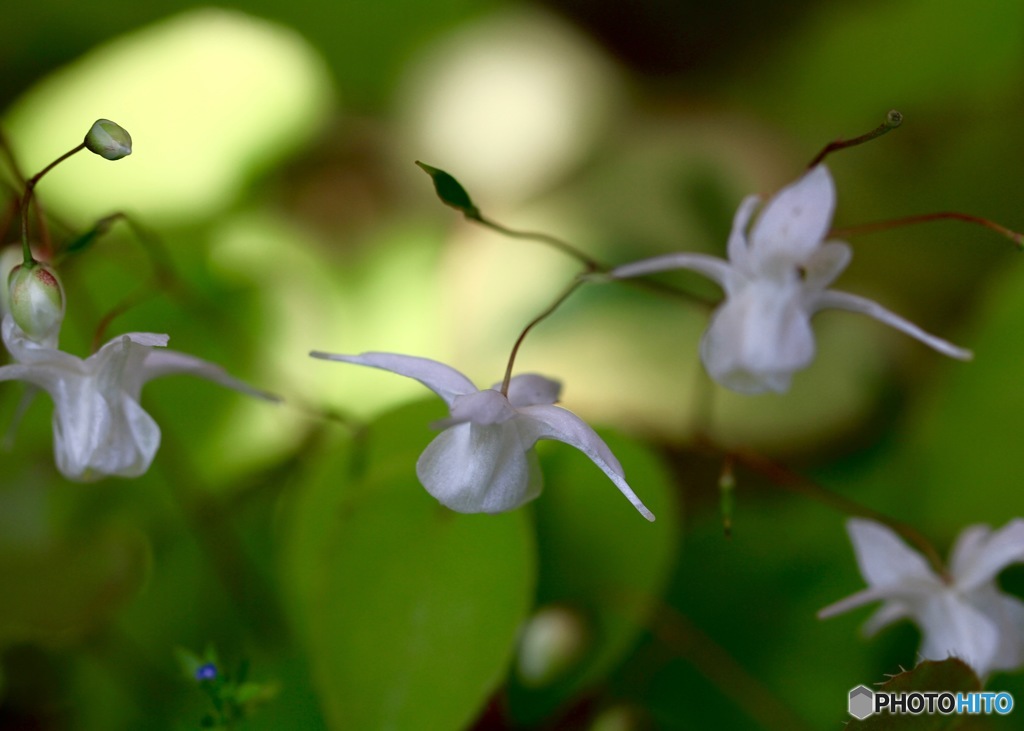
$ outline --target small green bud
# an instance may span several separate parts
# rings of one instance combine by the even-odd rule
[[[12,270],[8,280],[10,311],[15,322],[28,337],[37,342],[55,344],[58,336],[65,312],[65,299],[62,285],[55,271],[47,265],[38,263],[28,265],[20,264]]]
[[[443,203],[462,212],[468,219],[480,219],[479,210],[472,202],[468,193],[458,181],[449,173],[416,160],[416,164],[430,176],[434,184],[436,193]]]
[[[132,154],[132,141],[128,132],[116,123],[105,119],[99,119],[92,126],[85,138],[84,143],[88,150],[108,160],[117,160]]]
[[[516,667],[518,676],[523,685],[532,688],[544,687],[562,678],[578,664],[590,646],[590,632],[586,620],[575,610],[562,606],[550,606],[539,610],[530,618],[521,633]]]

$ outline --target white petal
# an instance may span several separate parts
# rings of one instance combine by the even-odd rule
[[[135,477],[144,473],[151,463],[160,443],[160,431],[158,426],[136,401],[117,389],[99,390],[92,379],[74,379],[67,382],[64,389],[53,393],[55,408],[53,420],[55,457],[58,469],[69,479],[86,481],[108,476]]]
[[[940,588],[941,583],[922,556],[908,547],[890,528],[871,520],[852,518],[847,521],[847,529],[850,536],[861,573],[870,586],[885,590],[892,595],[917,586]]]
[[[956,580],[957,589],[967,592],[993,580],[1003,569],[1014,563],[1024,562],[1024,519],[1015,519],[998,531],[993,532],[986,526],[972,526],[962,532],[951,554],[950,569]]]
[[[419,357],[389,353],[371,352],[355,355],[330,354],[313,350],[311,357],[357,364],[382,369],[417,380],[435,392],[450,406],[455,396],[469,394],[478,390],[468,378],[454,368],[436,361]]]
[[[867,315],[884,323],[922,342],[942,354],[961,360],[969,360],[973,358],[971,351],[960,348],[936,336],[932,335],[874,302],[859,296],[834,290],[829,290],[817,294],[808,300],[808,307],[812,312],[827,308],[841,309]]]
[[[561,389],[561,383],[536,374],[519,374],[510,379],[508,391],[508,400],[511,405],[516,408],[533,405],[553,404],[558,401]],[[496,384],[494,388],[500,388],[500,384]]]
[[[648,521],[655,521],[655,516],[644,505],[626,482],[621,465],[604,442],[583,420],[566,410],[552,405],[537,405],[518,409],[521,419],[516,419],[524,433],[531,435],[533,439],[551,439],[561,441],[577,448],[592,460],[612,481],[621,492]]]
[[[816,616],[820,619],[826,619],[876,601],[888,600],[891,596],[889,592],[883,588],[875,587],[870,587],[859,591],[818,611]]]
[[[30,340],[16,324],[11,315],[4,315],[1,327],[4,344],[15,362],[26,365],[54,367],[60,369],[79,372],[84,372],[84,363],[81,359],[51,347],[45,346]]]
[[[943,592],[921,606],[916,618],[921,626],[924,639],[919,653],[927,659],[941,660],[954,656],[964,660],[982,677],[989,673],[998,652],[1000,639],[997,625],[982,612],[972,607],[952,592]]]
[[[146,355],[140,372],[141,384],[153,379],[167,375],[182,373],[204,378],[220,385],[254,397],[271,401],[280,401],[280,397],[257,389],[230,375],[220,366],[190,355],[171,350],[149,350]]]
[[[749,254],[749,246],[747,238],[747,227],[755,209],[761,200],[759,196],[753,195],[745,197],[735,214],[727,246],[727,255],[730,262],[738,267],[745,268],[747,258]]]
[[[1014,671],[1024,665],[1024,603],[1015,597],[999,594],[996,600],[990,604],[986,614],[997,626],[1000,639],[999,647],[991,665],[993,671],[1001,670]]]
[[[781,257],[796,262],[802,262],[819,246],[830,228],[835,204],[835,188],[830,174],[824,165],[817,165],[797,181],[784,188],[768,201],[754,225],[750,237],[750,254],[761,262]]]
[[[803,266],[805,276],[804,287],[808,290],[823,290],[830,286],[848,265],[852,257],[852,252],[849,246],[842,242],[833,241],[824,244],[814,252],[805,262]]]
[[[866,620],[862,628],[864,635],[870,637],[874,635],[883,628],[888,625],[901,619],[913,616],[911,606],[904,602],[900,601],[886,601],[883,605]]]
[[[452,510],[465,513],[496,513],[514,509],[534,498],[540,493],[542,481],[535,453],[524,444],[513,421],[501,424],[483,425],[464,423],[445,430],[429,444],[418,460],[416,470],[420,481],[430,494]]]
[[[770,281],[752,281],[726,300],[713,315],[710,325],[701,342],[701,357],[708,374],[718,383],[740,393],[754,394],[769,391],[785,392],[788,388],[793,373],[808,366],[814,358],[815,344],[808,314],[803,310],[799,285],[782,286]]]
[[[708,255],[695,253],[675,253],[654,257],[623,265],[612,270],[609,275],[614,278],[623,279],[662,271],[678,269],[688,269],[704,275],[724,287],[732,267],[728,262],[720,258]]]
[[[508,421],[516,416],[516,412],[511,405],[506,397],[496,390],[488,389],[454,397],[450,409],[451,419],[446,421],[452,424],[464,422],[469,422],[480,425],[496,424]]]

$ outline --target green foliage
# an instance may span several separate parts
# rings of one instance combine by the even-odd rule
[[[456,514],[438,505],[417,482],[407,440],[401,438],[406,432],[422,429],[422,405],[413,405],[387,417],[387,428],[372,430],[373,454],[364,476],[354,478],[349,460],[336,459],[303,489],[294,510],[289,531],[286,573],[298,600],[292,616],[304,639],[326,716],[336,728],[389,728],[452,729],[469,723],[505,674],[517,628],[528,607],[534,579],[534,548],[523,511],[496,516]]]

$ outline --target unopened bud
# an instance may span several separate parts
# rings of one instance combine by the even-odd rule
[[[517,673],[524,686],[536,688],[549,685],[565,676],[583,657],[589,646],[590,634],[586,621],[577,611],[563,606],[550,606],[540,610],[529,619],[521,634],[517,664]]]
[[[105,119],[99,119],[92,126],[85,138],[84,143],[88,150],[108,160],[117,160],[132,154],[132,141],[128,132],[116,123]]]
[[[8,292],[10,304],[10,312],[15,322],[28,337],[37,342],[55,345],[64,316],[65,304],[63,288],[55,271],[47,265],[39,263],[28,265],[20,264],[12,270],[8,280]]]

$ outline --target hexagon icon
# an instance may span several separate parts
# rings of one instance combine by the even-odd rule
[[[860,685],[850,691],[849,695],[848,710],[851,716],[859,720],[862,720],[873,714],[874,710],[873,696],[873,692],[865,686]]]

